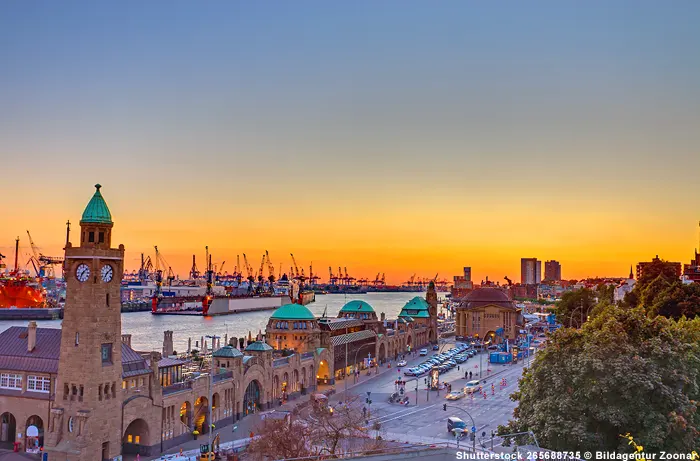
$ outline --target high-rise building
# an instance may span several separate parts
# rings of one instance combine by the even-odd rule
[[[536,259],[538,258],[521,258],[521,283],[527,285],[533,285],[541,283],[541,262]]]
[[[650,262],[641,262],[637,264],[636,269],[636,277],[638,281],[643,276],[647,267],[653,264],[657,264],[661,262],[657,254],[656,257]],[[669,262],[665,261],[664,264],[667,267],[671,268],[675,276],[679,278],[681,277],[682,267],[680,262]]]
[[[464,277],[465,281],[471,281],[471,267],[464,267]]]
[[[561,266],[559,262],[555,260],[545,261],[545,278],[544,276],[545,281],[552,281],[557,282],[561,281]]]

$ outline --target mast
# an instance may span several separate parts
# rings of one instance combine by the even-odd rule
[[[16,238],[15,253],[14,272],[17,273],[18,271],[18,255],[19,241],[19,237]]]
[[[68,246],[70,233],[70,223],[69,219],[66,224],[67,227],[66,232],[66,247]]]

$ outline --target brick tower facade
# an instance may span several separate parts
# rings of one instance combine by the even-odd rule
[[[80,246],[74,247],[68,242],[65,249],[66,302],[63,321],[55,400],[45,447],[51,461],[82,461],[111,460],[121,455],[122,411],[121,389],[122,377],[120,287],[124,266],[124,246],[120,244],[118,249],[111,248],[112,218],[97,184],[95,193],[84,212],[80,224]]]
[[[426,295],[426,300],[429,306],[430,323],[429,332],[429,342],[437,342],[437,338],[438,328],[437,321],[438,313],[437,309],[438,305],[438,299],[434,282],[430,281]]]

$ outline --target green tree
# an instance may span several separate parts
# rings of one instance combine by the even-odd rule
[[[643,287],[658,277],[664,278],[668,281],[671,282],[678,280],[675,266],[667,261],[663,260],[655,260],[646,265],[642,276],[637,280],[637,284]]]
[[[568,328],[579,328],[587,319],[595,304],[595,294],[591,289],[583,288],[578,290],[567,292],[563,294],[561,299],[556,305],[556,317],[558,321]]]
[[[599,303],[601,303],[609,305],[614,303],[614,297],[615,285],[601,284],[596,288],[596,293]]]
[[[510,397],[519,402],[512,421],[504,431],[517,432],[532,430],[543,447],[555,450],[603,450],[627,452],[631,449],[619,435],[629,433],[649,452],[688,452],[700,445],[700,415],[697,410],[700,397],[700,319],[675,321],[662,317],[649,317],[643,308],[632,309],[610,306],[578,330],[562,328],[553,334],[548,345],[520,381],[519,390]]]
[[[658,315],[678,319],[684,316],[691,319],[700,315],[700,284],[695,283],[689,284],[684,284],[679,281],[669,286],[654,298],[654,302],[649,309],[651,315]]]

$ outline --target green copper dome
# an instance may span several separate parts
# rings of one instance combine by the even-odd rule
[[[89,223],[112,224],[111,214],[100,192],[101,184],[95,184],[96,191],[84,211],[81,219],[81,223]]]
[[[237,349],[230,345],[228,345],[219,349],[213,353],[213,356],[219,358],[232,358],[241,357],[244,355]]]
[[[263,342],[259,341],[255,341],[247,346],[245,350],[246,351],[269,351],[273,350],[273,348],[267,344]]]
[[[361,300],[354,300],[349,302],[342,307],[341,312],[365,312],[369,313],[370,312],[375,312],[371,305]]]
[[[287,304],[280,307],[272,314],[271,318],[279,320],[317,320],[311,311],[303,305],[298,304]]]

